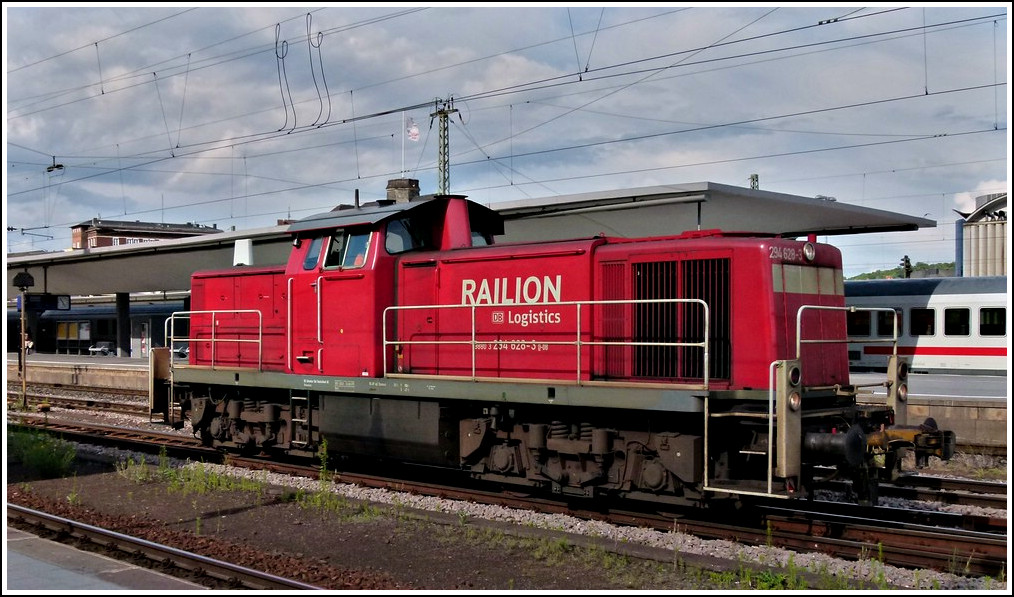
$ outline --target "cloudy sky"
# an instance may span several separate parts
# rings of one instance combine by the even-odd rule
[[[755,173],[761,189],[810,197],[829,196],[840,202],[932,219],[938,226],[916,232],[822,238],[842,248],[847,276],[896,266],[904,254],[916,262],[953,261],[956,210],[968,211],[977,196],[1009,190],[1010,44],[1006,3],[969,5],[877,6],[678,5],[430,4],[267,6],[141,4],[104,6],[4,3],[5,226],[5,251],[64,250],[70,246],[70,226],[93,218],[200,224],[238,230],[263,227],[353,203],[357,190],[363,203],[385,197],[389,178],[418,178],[423,194],[440,190],[438,109],[448,111],[448,190],[485,203],[653,185],[711,181],[748,188]]]

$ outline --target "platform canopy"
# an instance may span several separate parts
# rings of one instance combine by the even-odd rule
[[[585,237],[601,234],[627,237],[671,235],[690,230],[719,228],[727,231],[768,233],[788,237],[852,234],[914,230],[937,225],[932,220],[840,203],[829,198],[814,198],[705,182],[622,189],[487,204],[505,219],[505,234],[497,241],[519,241]],[[28,272],[35,282],[29,292],[75,295],[99,295],[119,293],[188,291],[193,271],[233,267],[235,241],[250,238],[254,265],[277,265],[285,263],[292,244],[287,225],[246,231],[231,231],[208,236],[93,249],[6,256],[8,299],[20,294],[13,280],[19,272]]]
[[[7,298],[11,299],[21,292],[13,280],[19,272],[29,272],[35,284],[26,292],[62,294],[77,296],[123,293],[189,291],[190,277],[194,271],[233,267],[236,242],[249,240],[254,265],[273,265],[285,263],[292,245],[285,225],[261,229],[224,232],[219,234],[108,247],[27,254],[7,257]]]
[[[831,198],[822,197],[814,198],[706,182],[645,187],[559,196],[492,205],[504,218],[507,240],[539,240],[559,237],[562,231],[571,236],[592,236],[598,234],[627,237],[670,235],[697,229],[721,229],[726,231],[766,233],[792,238],[810,235],[836,235],[915,230],[936,225],[935,221],[891,212],[840,203]]]

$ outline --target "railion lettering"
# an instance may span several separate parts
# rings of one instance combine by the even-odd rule
[[[561,302],[561,275],[553,277],[547,275],[540,278],[536,276],[520,277],[504,277],[488,279],[484,278],[479,280],[467,279],[462,280],[462,293],[461,304],[466,305],[495,304],[528,304],[552,302]]]

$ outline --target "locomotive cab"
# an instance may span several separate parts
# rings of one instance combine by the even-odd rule
[[[488,210],[457,196],[436,196],[409,203],[383,202],[364,208],[340,208],[293,224],[294,247],[285,271],[290,317],[290,356],[285,370],[298,374],[323,374],[341,376],[381,377],[383,373],[382,323],[384,310],[395,302],[395,263],[403,256],[425,250],[447,251],[492,243],[494,234],[502,234],[503,229],[490,224],[500,221],[487,215]]]

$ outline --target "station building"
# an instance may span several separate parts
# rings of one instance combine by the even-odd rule
[[[92,248],[128,245],[172,239],[192,237],[223,232],[215,226],[207,226],[190,223],[183,224],[117,221],[94,218],[71,227],[72,250]]]

